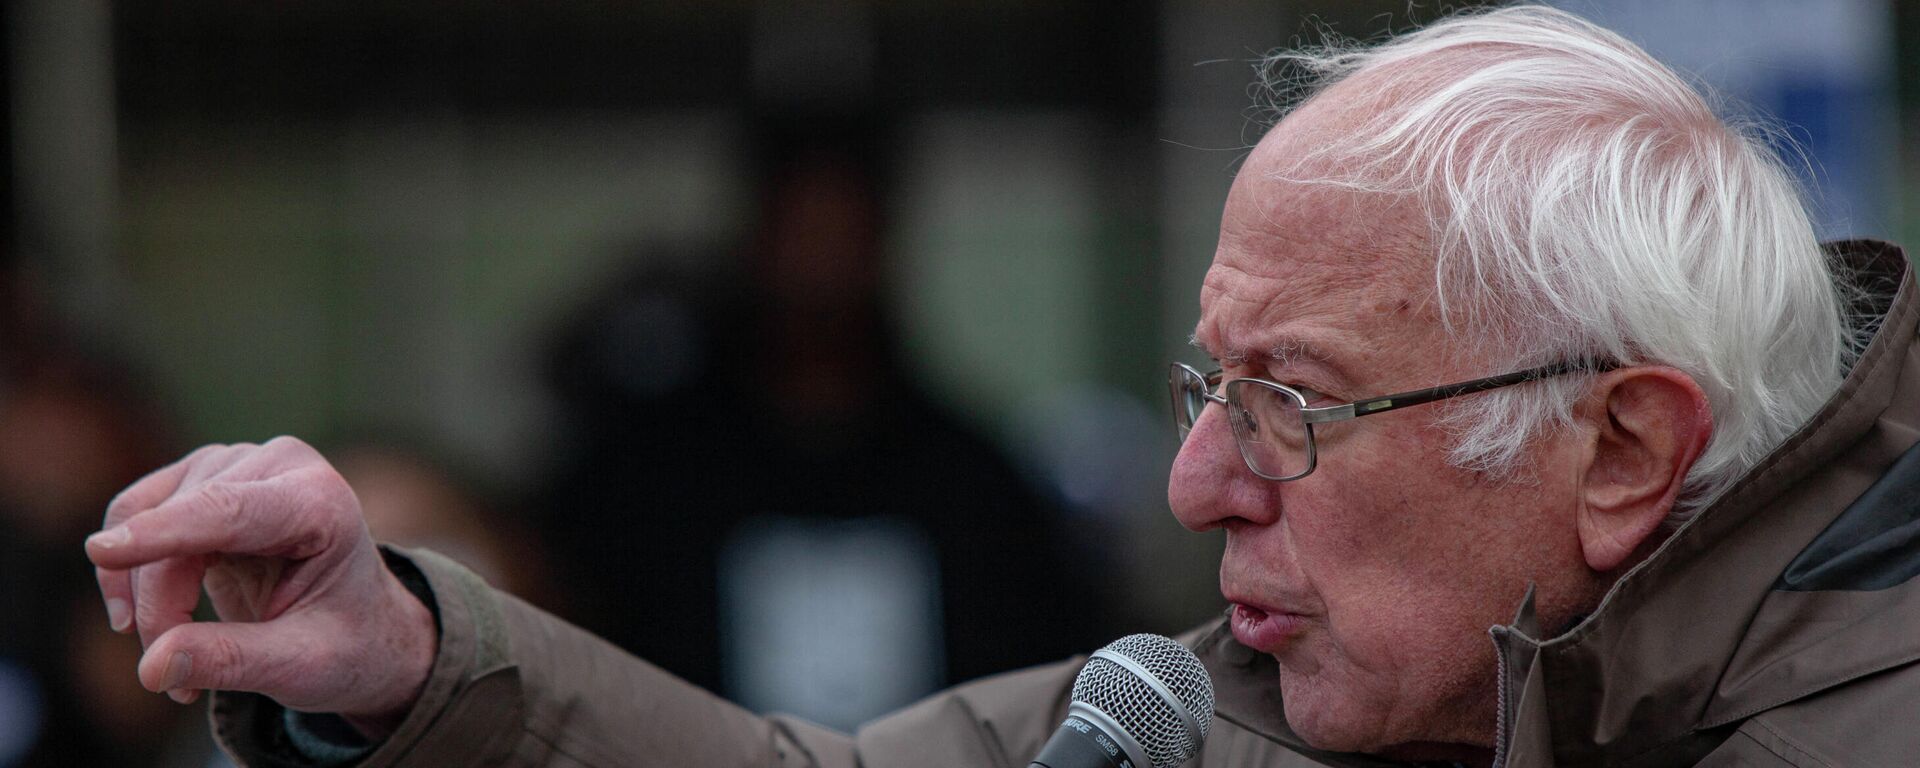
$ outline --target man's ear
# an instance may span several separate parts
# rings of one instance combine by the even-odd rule
[[[1617,369],[1600,375],[1590,393],[1576,407],[1575,418],[1591,439],[1579,475],[1577,526],[1585,560],[1596,572],[1610,572],[1624,565],[1668,516],[1683,486],[1687,474],[1703,450],[1712,432],[1712,415],[1705,394],[1690,376],[1667,366],[1646,366]]]

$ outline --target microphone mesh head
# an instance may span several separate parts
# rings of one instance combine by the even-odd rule
[[[1104,649],[1134,661],[1159,681],[1179,701],[1171,703],[1128,668],[1101,657],[1091,658],[1076,678],[1071,694],[1072,700],[1094,706],[1112,718],[1144,748],[1153,768],[1172,768],[1196,755],[1209,729],[1214,709],[1213,687],[1209,675],[1193,653],[1170,638],[1151,634],[1134,634],[1114,641]],[[1190,733],[1177,707],[1184,708],[1198,724],[1198,735]]]

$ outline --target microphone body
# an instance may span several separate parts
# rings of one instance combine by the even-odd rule
[[[1123,745],[1122,740],[1132,741],[1131,737],[1103,714],[1094,716],[1097,712],[1074,701],[1066,718],[1027,768],[1147,768],[1135,763],[1134,756],[1144,752],[1137,744]]]
[[[1095,652],[1076,678],[1067,717],[1027,768],[1174,768],[1197,754],[1211,722],[1213,703],[1212,681],[1193,653],[1169,638],[1140,633],[1124,637]]]

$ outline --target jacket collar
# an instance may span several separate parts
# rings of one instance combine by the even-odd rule
[[[1860,553],[1890,521],[1872,491],[1920,435],[1920,353],[1913,353],[1920,301],[1905,255],[1896,245],[1853,240],[1827,246],[1875,301],[1854,308],[1856,314],[1881,318],[1873,339],[1838,390],[1817,415],[1617,582],[1592,615],[1558,637],[1540,638],[1529,595],[1512,624],[1490,629],[1499,652],[1501,685],[1499,764],[1513,768],[1567,764],[1623,763],[1657,752],[1664,759],[1710,751],[1726,733],[1714,728],[1920,655],[1920,579],[1901,580],[1874,590],[1792,580],[1791,576],[1832,572],[1833,556]],[[1219,716],[1331,765],[1377,766],[1393,764],[1366,756],[1324,753],[1305,746],[1285,723],[1274,659],[1238,645],[1222,621],[1196,643],[1196,650],[1215,677]],[[1920,479],[1920,448],[1904,461]],[[1920,538],[1920,520],[1907,531]]]

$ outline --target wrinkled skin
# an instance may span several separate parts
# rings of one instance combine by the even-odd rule
[[[145,650],[137,672],[144,687],[188,703],[203,689],[255,691],[294,709],[343,713],[368,735],[381,735],[395,725],[415,700],[431,666],[437,639],[430,612],[384,567],[352,490],[316,451],[296,439],[282,437],[261,445],[209,445],[133,484],[111,502],[101,531],[86,542],[115,631],[137,631]],[[203,586],[221,621],[196,623],[190,618]]]
[[[1192,530],[1224,529],[1227,541],[1220,568],[1221,590],[1230,601],[1288,615],[1301,628],[1275,649],[1288,722],[1307,742],[1323,749],[1484,761],[1495,734],[1494,652],[1487,628],[1510,621],[1530,582],[1538,585],[1541,615],[1548,622],[1562,621],[1596,599],[1601,581],[1585,566],[1575,520],[1583,444],[1577,439],[1543,440],[1521,482],[1500,483],[1446,463],[1449,435],[1433,423],[1443,402],[1320,427],[1318,469],[1306,478],[1281,484],[1255,477],[1238,456],[1223,407],[1208,407],[1181,450],[1170,475],[1169,502],[1180,521]],[[1320,406],[1502,373],[1444,334],[1431,302],[1432,260],[1422,252],[1425,224],[1413,206],[1391,198],[1271,178],[1307,147],[1336,138],[1349,119],[1338,85],[1288,118],[1258,145],[1237,178],[1224,213],[1218,250],[1204,283],[1195,341],[1223,366],[1226,378],[1259,377],[1306,387],[1324,396],[1308,405]]]

